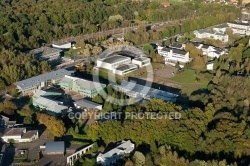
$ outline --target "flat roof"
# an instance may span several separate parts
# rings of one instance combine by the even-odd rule
[[[112,55],[114,56],[110,56],[104,59],[103,62],[110,63],[114,63],[129,59],[132,59],[130,58],[125,56],[119,55]]]
[[[76,80],[76,85],[77,85],[84,88],[85,89],[91,90],[94,89],[99,88],[103,86],[107,86],[104,84],[102,84],[98,82],[95,82],[83,79],[80,79]]]
[[[138,68],[137,67],[136,65],[132,64],[121,64],[123,65],[119,65],[115,70],[124,71],[131,69],[135,68],[134,69]]]
[[[45,55],[58,52],[58,53],[61,52],[62,52],[62,50],[50,47],[43,47],[39,48],[24,52],[27,54],[35,54],[33,55],[40,54]]]
[[[15,83],[15,85],[20,87],[23,88],[30,87],[30,86],[38,84],[42,82],[50,80],[56,78],[61,77],[65,75],[70,75],[75,72],[74,71],[70,71],[65,69],[61,69],[54,71],[44,74],[40,75],[30,78],[20,81]]]
[[[144,57],[139,57],[137,58],[132,59],[134,60],[141,61],[142,62],[148,60],[150,60],[150,58]]]
[[[61,42],[57,43],[53,43],[52,45],[56,45],[61,46],[67,44],[71,44],[71,42]]]
[[[187,53],[186,51],[173,48],[167,48],[165,47],[161,50],[169,52],[170,52],[172,49],[173,53],[184,55]]]
[[[95,108],[99,106],[103,106],[102,105],[91,101],[84,99],[80,99],[82,100],[79,100],[73,103],[87,108]]]
[[[57,141],[55,142],[46,142],[46,146],[45,151],[47,153],[64,153],[65,151],[65,146],[64,141]]]

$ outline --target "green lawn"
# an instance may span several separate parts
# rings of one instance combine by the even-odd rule
[[[186,70],[183,72],[179,73],[174,77],[169,80],[171,80],[175,82],[180,84],[182,87],[182,93],[189,95],[194,91],[198,89],[206,88],[209,81],[210,80],[206,79],[199,74],[194,70],[188,69],[190,70]],[[197,79],[198,77],[198,81]]]

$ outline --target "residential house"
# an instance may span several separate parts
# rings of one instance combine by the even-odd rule
[[[0,127],[5,128],[9,128],[13,127],[17,125],[16,122],[17,121],[10,121],[8,117],[1,115],[0,116]]]
[[[84,96],[91,97],[93,97],[97,95],[102,89],[106,87],[106,86],[107,85],[96,82],[90,81],[83,79],[78,78],[76,77],[68,76],[66,75],[60,82],[60,87],[65,90],[70,91],[75,91],[79,93]]]
[[[58,98],[63,94],[55,92],[50,92],[39,90],[33,95],[32,100],[34,106],[41,109],[41,110],[45,111],[49,114],[54,115],[60,115],[68,112],[72,110],[67,106],[63,105],[63,102],[56,100]]]
[[[26,128],[6,128],[5,130],[4,128],[4,133],[1,134],[1,137],[2,141],[6,143],[9,142],[10,139],[15,140],[13,141],[17,143],[26,142],[31,142],[37,139],[38,139],[39,135],[38,136],[38,132],[37,130],[33,130],[27,131]]]
[[[16,85],[18,90],[24,95],[27,95],[35,93],[38,90],[49,87],[52,85],[57,85],[62,78],[66,75],[71,75],[75,72],[64,69],[60,69],[60,70],[53,71],[45,74],[40,75],[30,78],[17,82],[14,84]]]
[[[116,163],[117,161],[118,160],[124,157],[125,154],[129,154],[134,150],[135,146],[130,140],[126,141],[122,141],[122,143],[115,148],[103,154],[101,153],[97,156],[96,160],[97,164],[102,164],[100,165],[108,166]]]
[[[186,51],[173,48],[170,48],[158,46],[157,51],[158,49],[158,54],[164,57],[165,63],[165,64],[169,64],[173,66],[175,66],[177,62],[178,64],[179,62],[180,67],[184,67],[185,64],[191,61],[190,57],[189,56],[189,52],[186,52]]]

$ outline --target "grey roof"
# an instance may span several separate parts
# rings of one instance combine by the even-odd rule
[[[123,65],[119,65],[115,70],[124,71],[131,69],[137,69],[137,66],[133,64],[121,64]]]
[[[222,24],[215,26],[215,28],[225,28],[230,27],[226,24]]]
[[[130,58],[125,56],[119,55],[113,55],[115,56],[111,56],[104,59],[103,62],[110,63],[114,63],[128,59],[132,59]]]
[[[25,52],[25,53],[29,54],[33,54],[37,56],[45,56],[50,54],[59,53],[63,51],[55,48],[47,47],[42,47],[40,48],[35,49]]]
[[[54,71],[44,74],[40,75],[24,80],[17,82],[14,84],[22,88],[24,88],[29,87],[33,85],[40,84],[42,82],[46,81],[60,77],[64,76],[65,75],[70,75],[75,72],[73,71],[69,71],[65,69],[61,69]]]
[[[196,30],[200,33],[208,33],[212,34],[213,32],[207,29],[199,29],[201,30]]]
[[[78,79],[77,81],[76,79],[76,85],[77,85],[85,89],[86,89],[90,90],[95,89],[106,85],[104,84],[102,84],[98,82],[95,82],[82,79]]]
[[[215,35],[223,36],[227,36],[227,34],[223,34],[223,33],[216,32]]]
[[[228,23],[241,25],[248,26],[250,25],[248,23],[236,22],[230,22]]]
[[[46,142],[46,146],[45,151],[47,153],[64,153],[65,151],[65,146],[64,141],[58,141],[56,142]]]
[[[74,103],[74,104],[87,108],[95,108],[99,106],[103,106],[102,105],[91,101],[84,99],[80,99],[82,100],[79,100],[75,102]]]

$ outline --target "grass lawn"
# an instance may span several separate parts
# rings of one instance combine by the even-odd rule
[[[209,81],[209,80],[203,78],[203,76],[201,79],[201,76],[193,70],[189,69],[190,70],[186,70],[183,72],[179,73],[174,77],[169,80],[171,80],[175,82],[180,83],[182,86],[182,93],[189,95],[195,90],[199,89],[206,88]],[[199,81],[196,80],[197,76],[199,79]]]

